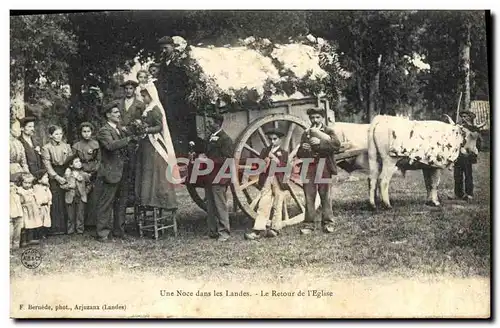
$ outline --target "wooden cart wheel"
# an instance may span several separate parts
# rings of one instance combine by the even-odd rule
[[[273,128],[277,128],[285,134],[282,141],[282,148],[290,152],[289,162],[293,162],[297,150],[300,142],[300,138],[306,127],[307,123],[298,117],[288,114],[274,114],[259,118],[252,122],[239,136],[236,143],[234,153],[234,158],[238,168],[238,176],[233,178],[233,182],[231,185],[232,191],[238,202],[240,208],[250,217],[255,220],[258,214],[261,201],[262,193],[258,186],[258,175],[250,176],[245,179],[242,177],[245,167],[246,159],[251,158],[258,158],[263,148],[270,144],[265,134],[266,129]],[[290,179],[289,184],[290,190],[284,191],[285,195],[283,204],[281,217],[282,226],[297,224],[304,220],[305,212],[305,201],[302,188],[302,183],[297,179]]]
[[[186,187],[189,194],[191,198],[200,208],[206,212],[207,211],[207,207],[204,188],[202,187],[197,187],[191,184],[186,184]]]

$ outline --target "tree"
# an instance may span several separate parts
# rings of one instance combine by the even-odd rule
[[[11,70],[10,74],[11,88],[11,99],[17,108],[18,116],[24,116],[24,103],[36,107],[43,103],[43,99],[47,100],[49,96],[46,92],[57,93],[62,85],[66,83],[68,63],[65,58],[76,51],[76,44],[73,35],[65,28],[68,21],[67,15],[63,14],[52,15],[10,16],[11,54]],[[39,112],[31,113],[40,115]]]
[[[424,90],[424,96],[433,110],[438,113],[445,113],[454,116],[460,92],[463,93],[461,108],[470,108],[470,99],[488,94],[488,68],[487,61],[485,11],[432,11],[425,13],[425,20],[426,38],[421,40],[432,68],[429,77],[428,82]]]
[[[414,87],[402,88],[394,88],[395,85],[399,85],[403,82],[408,85],[417,85],[416,75],[404,73],[409,68],[408,62],[403,59],[405,55],[412,57],[414,52],[418,50],[421,23],[415,16],[416,12],[410,11],[333,11],[329,12],[310,12],[308,21],[313,34],[323,37],[328,40],[335,40],[338,44],[338,49],[343,66],[352,73],[351,80],[344,92],[352,107],[367,123],[375,114],[389,112],[400,103],[400,99],[414,99],[419,89]]]

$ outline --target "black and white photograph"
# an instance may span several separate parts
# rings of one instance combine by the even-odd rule
[[[458,319],[491,319],[492,189],[492,12],[486,10],[167,10],[9,11],[10,100],[9,123],[10,183],[9,232],[10,317],[14,319],[61,318],[203,318]]]

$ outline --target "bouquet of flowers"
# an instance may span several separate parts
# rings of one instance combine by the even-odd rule
[[[147,124],[141,120],[140,119],[136,119],[129,123],[129,124],[127,128],[131,134],[135,136],[139,136],[143,139],[146,135]]]

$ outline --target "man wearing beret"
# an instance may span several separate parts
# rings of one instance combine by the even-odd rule
[[[473,199],[473,182],[472,165],[477,162],[477,158],[471,155],[465,156],[460,153],[454,165],[454,197],[449,197],[452,199],[459,199],[469,201]],[[468,110],[464,110],[459,113],[462,123],[461,121],[462,126],[473,132],[478,130],[474,124],[475,114]],[[465,184],[465,194],[464,191],[464,182]]]
[[[133,136],[127,136],[121,126],[121,113],[117,102],[113,102],[104,107],[104,115],[107,122],[104,124],[98,132],[97,137],[101,150],[101,162],[97,172],[96,191],[99,201],[97,211],[96,236],[98,241],[105,242],[111,234],[117,238],[125,238],[124,227],[128,189],[127,177],[128,163],[127,149],[130,142],[137,142],[137,137]]]
[[[333,129],[324,125],[324,110],[319,108],[311,108],[306,112],[312,124],[311,127],[304,132],[301,138],[301,144],[296,155],[300,158],[312,160],[307,167],[301,169],[306,169],[305,175],[306,181],[303,181],[303,188],[306,200],[306,210],[304,224],[304,228],[300,230],[302,234],[306,234],[310,233],[318,228],[320,222],[325,233],[332,233],[334,230],[333,226],[334,222],[331,199],[331,182],[315,181],[316,177],[320,177],[324,180],[331,180],[331,176],[337,174],[337,168],[334,156],[334,153],[340,149],[341,144]],[[315,200],[318,192],[321,200],[321,218],[315,214]],[[324,159],[324,165],[319,165],[321,159]],[[305,176],[303,172],[300,176]]]
[[[188,140],[196,140],[196,119],[195,114],[196,110],[186,101],[189,85],[189,80],[185,70],[187,63],[179,63],[175,60],[175,47],[174,40],[169,36],[164,36],[158,42],[160,50],[159,61],[160,68],[156,84],[160,100],[166,112],[168,125],[172,136],[176,153],[183,154],[188,153]]]

